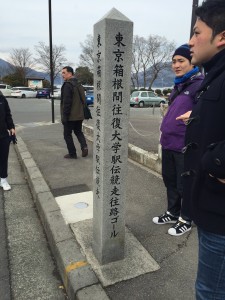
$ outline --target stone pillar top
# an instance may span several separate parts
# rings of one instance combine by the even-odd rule
[[[115,8],[112,8],[109,12],[104,15],[97,23],[103,20],[104,19],[111,19],[125,21],[133,22],[128,18]]]

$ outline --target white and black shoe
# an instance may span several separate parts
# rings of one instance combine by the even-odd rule
[[[165,213],[157,217],[155,217],[152,219],[153,223],[160,225],[163,224],[172,223],[176,223],[178,221],[178,217],[173,216],[173,215],[169,213],[171,212],[166,211]]]
[[[176,223],[177,224],[175,224],[168,230],[168,234],[172,235],[173,236],[178,236],[182,235],[187,232],[191,230],[192,228],[192,227],[191,223],[184,220],[180,217]]]

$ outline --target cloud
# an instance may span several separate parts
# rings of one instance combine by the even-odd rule
[[[190,29],[192,8],[192,0],[159,0],[155,1],[145,0],[88,0],[82,1],[66,0],[62,1],[58,0],[52,0],[52,33],[53,43],[58,45],[62,44],[67,48],[66,55],[68,60],[77,63],[79,62],[79,56],[81,52],[80,43],[84,42],[88,34],[93,34],[93,26],[97,22],[114,7],[134,22],[134,34],[145,37],[155,34],[166,37],[169,41],[175,41],[178,45],[188,41],[190,33]],[[34,45],[38,45],[39,40],[49,44],[49,26],[48,1],[44,0],[33,1],[29,0],[22,0],[18,1],[12,0],[8,0],[1,3],[1,28],[0,37],[1,41],[0,56],[14,48],[19,48],[24,47],[29,48],[33,53],[34,49]]]

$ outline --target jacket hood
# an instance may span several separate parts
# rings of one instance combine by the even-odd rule
[[[78,80],[74,77],[70,78],[70,79],[65,82],[67,82],[71,83],[74,87],[75,86],[78,84]]]

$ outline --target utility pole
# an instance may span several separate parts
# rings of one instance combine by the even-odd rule
[[[53,90],[54,86],[53,71],[53,67],[52,50],[52,21],[51,4],[51,0],[49,0],[49,42],[50,60],[50,75],[51,93],[51,99],[52,117],[52,123],[55,123],[54,106],[54,99]]]
[[[195,11],[198,6],[198,2],[200,1],[197,0],[193,0],[192,9],[192,14],[191,25],[190,34],[190,38],[192,37],[193,33],[193,28],[196,21]]]

